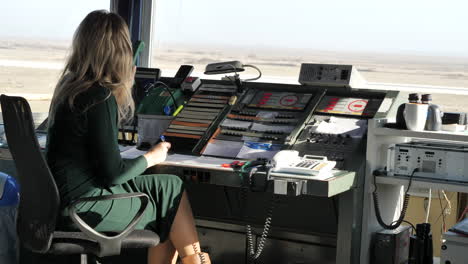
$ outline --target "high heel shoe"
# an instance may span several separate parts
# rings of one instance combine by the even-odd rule
[[[186,256],[182,258],[182,264],[211,264],[211,261],[209,256],[207,253],[201,252],[202,253],[198,253],[191,255]]]

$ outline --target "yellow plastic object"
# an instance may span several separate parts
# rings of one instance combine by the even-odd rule
[[[177,116],[179,112],[183,109],[184,105],[179,105],[177,109],[174,111],[173,116]]]

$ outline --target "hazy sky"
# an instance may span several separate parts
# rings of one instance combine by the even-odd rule
[[[10,0],[3,0],[1,4],[0,15],[0,38],[9,37],[39,38],[46,39],[70,39],[78,25],[81,21],[90,11],[98,9],[109,9],[110,5],[110,0]]]
[[[462,0],[282,0],[240,0],[232,1],[210,0],[162,0],[158,3],[156,21],[160,24],[159,31],[161,38],[161,43],[173,41],[185,42],[238,44],[256,46],[311,48],[334,50],[348,50],[407,52],[412,52],[459,55],[468,56],[468,0]]]
[[[468,0],[462,0],[313,0],[238,0],[234,1],[216,0],[157,0],[156,25],[155,32],[160,44],[169,44],[175,42],[190,44],[242,45],[251,47],[264,46],[284,48],[305,48],[335,50],[348,50],[390,52],[412,52],[436,55],[445,55],[468,56]],[[109,0],[17,0],[13,1],[2,1],[2,7],[0,11],[0,37],[15,37],[57,39],[70,39],[78,24],[90,10],[109,8]]]

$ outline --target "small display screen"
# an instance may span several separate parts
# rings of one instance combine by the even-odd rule
[[[258,91],[248,105],[249,107],[264,108],[274,109],[297,110],[303,110],[307,105],[313,94],[308,94],[285,92],[278,92]]]
[[[436,171],[436,163],[435,161],[431,161],[423,160],[422,165],[422,172],[431,173],[435,173]]]
[[[156,68],[146,68],[138,67],[135,75],[135,79],[134,86],[132,91],[132,95],[135,103],[135,110],[139,105],[140,103],[146,95],[149,90],[154,86],[155,81],[158,81],[160,76],[160,70]]]
[[[322,113],[339,114],[346,115],[369,116],[373,116],[377,111],[379,106],[382,100],[374,99],[355,98],[336,96],[325,96],[321,101],[318,106],[316,112]]]

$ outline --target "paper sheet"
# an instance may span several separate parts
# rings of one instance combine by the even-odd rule
[[[138,157],[146,153],[146,151],[142,151],[137,149],[136,148],[134,145],[133,147],[126,150],[120,153],[122,158],[127,159],[133,159]]]
[[[246,159],[254,159],[261,158],[270,159],[281,149],[282,145],[278,144],[272,144],[256,142],[244,142],[244,143],[238,155],[237,154],[237,158]],[[265,145],[263,144],[268,144],[269,146],[262,147],[258,145]]]
[[[187,160],[181,162],[181,164],[199,166],[221,167],[221,164],[226,163],[231,163],[235,160],[231,159],[226,159],[220,158],[208,157],[204,156],[198,157],[191,156],[191,159],[185,159]],[[169,162],[173,159],[168,159]]]
[[[203,156],[197,156],[178,154],[170,154],[167,158],[162,164],[180,165],[187,166],[196,167],[200,167],[204,168],[209,167],[218,169],[222,170],[226,170],[228,168],[223,168],[221,165],[226,163],[227,164],[233,163],[234,159],[228,159],[211,157]]]
[[[134,148],[136,147],[132,145],[122,146],[124,145],[119,145],[119,148],[120,152],[123,152],[132,148]]]
[[[328,122],[322,121],[317,127],[314,132],[318,133],[331,134],[345,134],[345,133],[354,138],[360,138],[366,133],[367,129],[367,124],[366,120],[354,119],[350,119],[331,117]]]
[[[178,164],[183,165],[189,165],[194,166],[219,168],[222,169],[221,164],[228,163],[232,163],[235,159],[229,159],[199,156],[186,155],[180,154],[169,154],[166,159],[162,164],[166,163],[176,165]],[[145,151],[141,151],[132,146],[126,150],[121,153],[121,157],[125,159],[133,159],[138,157],[146,153]]]
[[[237,156],[243,145],[243,143],[241,142],[222,140],[211,140],[207,145],[203,153],[201,154],[206,155],[225,157],[231,157],[233,158]]]

